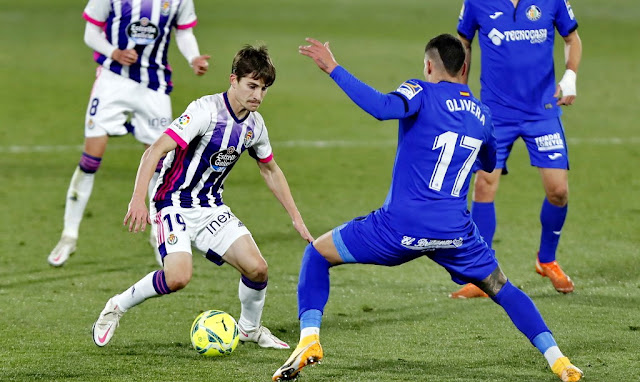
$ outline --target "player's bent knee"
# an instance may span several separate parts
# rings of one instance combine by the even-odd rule
[[[254,282],[263,282],[267,281],[268,277],[268,267],[267,262],[263,261],[256,264],[249,269],[245,271],[244,275],[250,280]]]
[[[166,281],[167,285],[171,291],[176,291],[182,289],[187,286],[191,279],[191,274],[190,272],[187,274],[183,273],[174,275],[170,275],[165,273]]]
[[[481,289],[491,297],[493,297],[499,293],[502,288],[507,282],[507,278],[504,274],[498,265],[491,274],[481,281],[474,283]]]

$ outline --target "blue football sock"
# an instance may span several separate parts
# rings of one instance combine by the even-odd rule
[[[523,292],[508,281],[492,299],[504,309],[516,327],[532,342],[539,334],[545,332],[550,332],[537,308],[531,299]]]
[[[471,212],[472,218],[478,228],[480,234],[488,245],[491,247],[497,224],[495,206],[494,202],[485,203],[473,201],[472,204],[472,208]]]
[[[302,260],[298,285],[298,299],[299,317],[303,325],[302,319],[304,318],[304,324],[315,325],[319,326],[324,308],[328,300],[330,287],[329,270],[331,265],[315,248],[311,243],[306,248]],[[316,313],[305,315],[305,312],[314,310],[320,313]]]
[[[568,205],[561,207],[553,206],[545,197],[540,214],[540,220],[542,227],[539,251],[538,258],[541,263],[546,263],[554,261],[556,258],[556,250],[558,246],[562,229],[565,221],[568,209]]]

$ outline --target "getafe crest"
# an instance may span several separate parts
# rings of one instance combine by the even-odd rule
[[[531,6],[527,8],[526,13],[527,18],[532,21],[536,21],[540,19],[541,17],[541,11],[539,7],[535,5],[531,5]]]

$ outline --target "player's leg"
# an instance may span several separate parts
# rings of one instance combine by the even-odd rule
[[[540,245],[536,263],[536,271],[543,276],[548,277],[557,291],[563,293],[571,293],[574,289],[574,284],[570,277],[564,272],[556,260],[556,252],[568,210],[568,171],[563,169],[539,168],[541,175],[546,196],[543,202],[540,214],[541,230],[541,234]]]
[[[245,234],[235,240],[223,255],[223,259],[241,273],[241,277],[238,288],[238,293],[241,304],[241,313],[238,322],[238,327],[240,334],[240,340],[244,342],[256,342],[260,347],[282,349],[289,349],[289,345],[275,336],[266,327],[261,324],[261,319],[266,297],[266,293],[268,281],[268,267],[258,248],[250,234]]]
[[[471,281],[485,292],[490,298],[504,309],[513,323],[544,356],[554,372],[564,381],[578,381],[583,374],[572,365],[559,349],[550,331],[537,308],[529,296],[516,287],[509,281],[500,268],[492,249],[476,233],[464,239],[463,246],[456,249],[436,251],[430,258],[445,268],[451,275],[453,280],[458,282],[462,280]]]
[[[123,81],[134,82],[123,78],[109,71],[99,68],[87,108],[85,118],[85,141],[84,150],[78,166],[74,172],[66,196],[63,233],[59,242],[48,256],[48,262],[54,266],[61,266],[66,262],[71,253],[75,251],[79,228],[86,206],[92,192],[95,174],[98,170],[107,145],[108,136],[126,134],[126,130],[123,125],[126,119],[124,112],[126,109],[121,97],[120,91],[126,95],[126,90],[121,87]]]
[[[222,205],[216,207],[203,209],[199,230],[194,242],[196,246],[204,255],[209,260],[218,265],[228,263],[241,273],[238,291],[241,304],[241,314],[238,320],[238,326],[240,333],[240,340],[244,342],[256,342],[260,347],[283,349],[289,349],[288,345],[274,335],[260,323],[265,302],[268,279],[268,268],[266,260],[263,258],[248,229],[231,211],[228,206]]]
[[[301,264],[298,286],[298,304],[301,333],[299,343],[289,358],[273,375],[273,381],[291,380],[296,378],[302,368],[319,362],[323,357],[323,351],[319,339],[320,328],[325,307],[329,297],[330,284],[329,269],[334,266],[342,264],[371,264],[391,266],[399,265],[423,255],[423,252],[411,250],[401,245],[403,236],[388,230],[379,222],[377,213],[374,212],[364,217],[357,218],[324,234],[306,247]]]
[[[103,155],[107,145],[108,137],[106,135],[99,137],[89,137],[85,139],[84,151],[71,179],[66,195],[63,232],[58,243],[51,252],[48,257],[48,262],[53,266],[62,266],[68,259],[71,254],[75,252],[79,229],[82,218],[93,188],[95,174],[99,168]]]
[[[556,260],[556,252],[568,210],[568,196],[569,192],[568,179],[569,160],[563,128],[559,117],[547,120],[528,122],[527,127],[528,134],[523,137],[529,152],[531,165],[539,168],[545,193],[545,197],[540,212],[541,232],[540,243],[536,264],[536,271],[543,276],[549,277],[554,287],[558,292],[569,293],[574,290],[574,285],[570,278],[563,272]]]
[[[123,292],[112,297],[106,304],[93,327],[93,339],[97,346],[104,346],[110,341],[122,315],[129,309],[141,303],[150,298],[167,294],[183,289],[190,282],[192,275],[192,256],[191,241],[198,223],[198,211],[169,206],[154,214],[151,230],[157,232],[159,239],[159,248],[164,261],[163,269],[151,272]]]
[[[513,285],[504,275],[498,266],[489,276],[477,284],[499,305],[504,309],[513,323],[543,355],[554,373],[564,381],[579,381],[584,373],[574,366],[560,350],[551,332],[547,326],[537,308],[529,296]]]
[[[165,295],[182,289],[189,283],[192,273],[192,255],[188,252],[173,252],[164,257],[164,269],[151,272],[123,292],[112,297],[107,302],[93,326],[93,339],[95,344],[102,347],[109,343],[122,316],[126,311],[150,298]]]
[[[313,243],[306,246],[303,256],[300,271],[298,285],[298,303],[300,326],[300,338],[297,346],[285,363],[272,376],[273,381],[294,380],[304,367],[320,362],[323,357],[323,350],[319,340],[319,335],[323,312],[329,297],[330,282],[329,271],[330,267],[343,263],[333,239],[333,231],[329,231],[318,238]]]
[[[166,129],[172,120],[172,113],[170,97],[163,92],[155,91],[141,84],[136,84],[134,90],[135,96],[132,100],[132,106],[134,111],[132,115],[129,128],[136,139],[142,143],[148,148],[154,141],[158,139]],[[152,200],[159,175],[163,165],[163,157],[158,163],[155,171],[149,183],[148,192],[149,200]],[[157,248],[157,238],[153,229],[149,235],[149,242],[153,249],[158,263],[162,267],[162,263]]]

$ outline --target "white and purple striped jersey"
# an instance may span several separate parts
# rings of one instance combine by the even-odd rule
[[[173,88],[171,80],[171,68],[168,62],[168,50],[172,28],[187,29],[194,27],[197,22],[193,0],[89,0],[83,14],[84,19],[93,24],[103,28],[107,40],[119,49],[134,49],[138,52],[139,58],[137,62],[130,66],[125,66],[97,52],[94,53],[94,58],[97,63],[117,74],[148,86],[149,88],[169,94]]]
[[[273,159],[273,154],[264,120],[258,112],[251,112],[240,121],[232,111],[226,92],[205,96],[192,102],[181,116],[174,121],[165,132],[179,145],[166,156],[154,193],[153,202],[156,212],[167,206],[178,206],[183,208],[202,207],[209,207],[222,204],[223,183],[242,153],[247,150],[252,157],[265,164]]]

